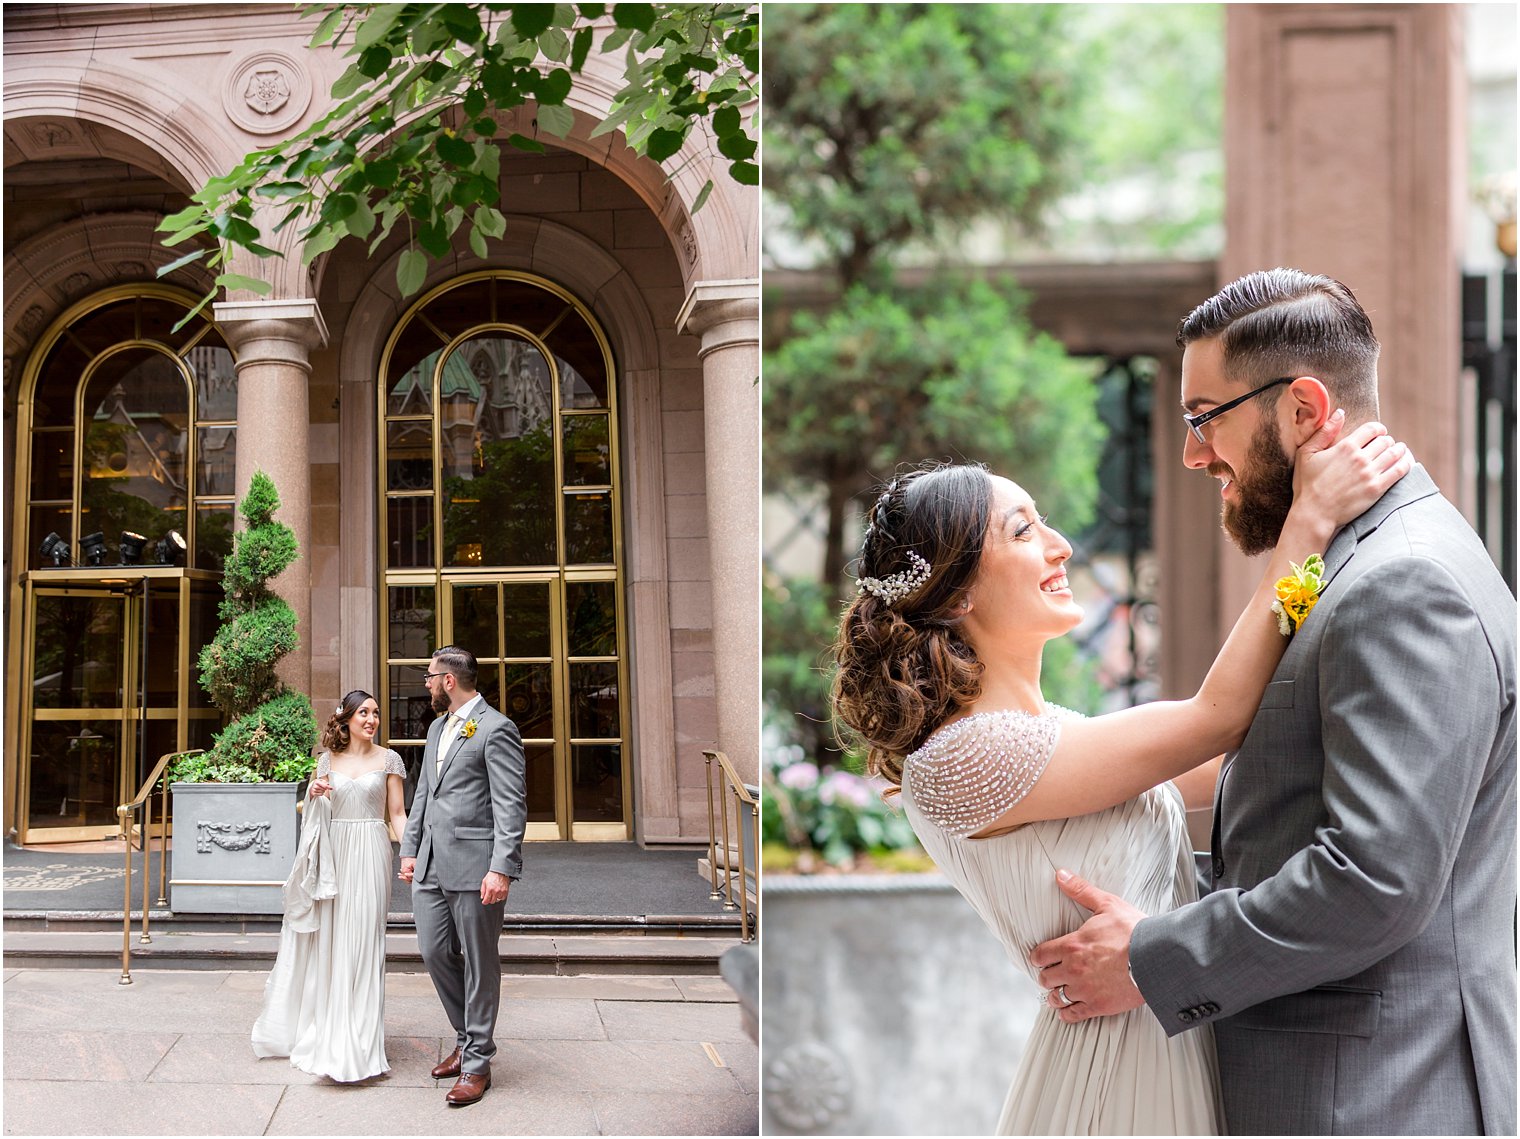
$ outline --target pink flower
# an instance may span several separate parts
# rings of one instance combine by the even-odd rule
[[[869,807],[874,799],[874,794],[867,781],[847,771],[831,771],[819,789],[819,800],[830,805],[840,801],[859,808]]]
[[[791,764],[780,771],[777,778],[782,785],[793,790],[809,790],[819,783],[819,772],[817,766],[809,762],[803,761]]]

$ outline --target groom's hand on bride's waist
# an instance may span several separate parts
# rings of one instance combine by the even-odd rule
[[[1129,975],[1128,956],[1132,931],[1145,914],[1121,898],[1093,886],[1078,876],[1059,870],[1056,883],[1063,893],[1094,914],[1078,930],[1038,945],[1030,955],[1030,961],[1040,972],[1040,984],[1046,991],[1045,1001],[1067,1024],[1124,1012],[1141,1006],[1145,1001]]]

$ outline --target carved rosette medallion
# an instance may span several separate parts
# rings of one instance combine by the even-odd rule
[[[820,1133],[845,1119],[851,1110],[853,1095],[853,1080],[844,1062],[832,1049],[817,1041],[804,1041],[784,1048],[766,1064],[764,1095],[767,1109],[776,1120],[798,1133]]]
[[[200,821],[197,824],[196,853],[210,853],[214,845],[222,850],[238,852],[251,849],[257,854],[271,854],[269,833],[271,826],[270,822],[219,823]]]
[[[298,60],[284,52],[265,50],[248,55],[235,65],[224,83],[222,97],[225,112],[234,123],[249,133],[264,135],[281,131],[297,123],[310,105],[312,94],[311,76]]]

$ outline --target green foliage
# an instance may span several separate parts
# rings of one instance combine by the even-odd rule
[[[801,746],[804,754],[821,763],[838,749],[828,704],[830,649],[838,626],[839,608],[833,589],[811,579],[786,580],[766,573],[762,597],[762,688],[767,719],[781,738]]]
[[[1069,5],[807,4],[770,8],[765,28],[766,192],[785,212],[787,228],[822,246],[845,287],[881,271],[881,261],[909,241],[926,243],[989,215],[1008,216],[1036,229],[1043,206],[1065,189],[1079,158],[1075,134],[1084,89],[1073,66]]]
[[[309,700],[300,693],[286,692],[230,723],[217,737],[214,749],[181,759],[171,766],[170,777],[173,781],[239,783],[298,782],[308,777],[316,764],[312,752],[318,736]]]
[[[1068,357],[1057,340],[1029,328],[1016,293],[974,280],[954,279],[914,291],[874,292],[858,285],[826,314],[798,313],[790,337],[765,355],[764,427],[769,488],[822,482],[831,488],[831,506],[859,496],[902,463],[940,457],[981,461],[1028,489],[1061,529],[1077,530],[1089,520],[1096,492],[1095,458],[1103,436],[1095,414],[1094,364]],[[831,521],[824,580],[837,588],[844,561],[843,509]]]
[[[917,839],[900,807],[887,805],[878,784],[848,770],[830,766],[822,769],[801,756],[800,749],[786,749],[788,754],[767,764],[762,779],[762,842],[770,846],[780,845],[815,854],[833,866],[850,866],[859,852],[909,851],[918,849]]]
[[[199,655],[201,685],[229,721],[208,753],[176,762],[174,778],[187,781],[254,782],[303,778],[310,769],[317,728],[307,696],[285,691],[275,672],[279,660],[299,645],[295,613],[270,587],[270,581],[298,556],[294,532],[273,518],[280,501],[272,479],[257,471],[239,508],[250,528],[234,536],[232,552],[226,559],[220,614],[223,624]]]
[[[605,4],[461,4],[316,5],[307,14],[325,13],[310,42],[313,49],[330,44],[352,62],[330,89],[335,106],[300,134],[248,155],[226,175],[212,179],[192,196],[192,205],[162,221],[166,246],[192,240],[209,243],[161,270],[161,274],[202,258],[211,270],[225,264],[235,247],[268,258],[267,233],[300,221],[304,264],[351,236],[376,249],[400,222],[411,246],[396,270],[403,295],[415,293],[425,276],[424,254],[443,258],[468,217],[470,243],[478,251],[505,232],[499,190],[500,143],[542,153],[544,136],[566,137],[576,122],[567,102],[592,52],[624,52],[624,83],[592,136],[622,128],[632,150],[660,162],[674,155],[699,128],[728,163],[728,176],[742,184],[757,184],[756,145],[744,112],[757,95],[759,8],[743,4],[613,4],[609,30]],[[531,102],[537,105],[530,136],[517,131],[499,139],[504,113]],[[222,272],[215,286],[268,291],[262,282]]]
[[[1080,130],[1087,143],[1082,179],[1100,194],[1087,208],[1051,222],[1051,238],[1059,246],[1128,252],[1133,255],[1215,256],[1223,227],[1223,173],[1224,6],[1219,4],[1076,5],[1070,28],[1089,88]],[[1123,205],[1101,195],[1110,188],[1123,190]]]

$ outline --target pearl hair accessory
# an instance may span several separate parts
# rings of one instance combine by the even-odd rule
[[[917,591],[928,579],[932,571],[932,566],[915,551],[909,550],[906,555],[912,568],[879,579],[874,577],[862,577],[858,579],[858,588],[871,593],[889,606]]]

